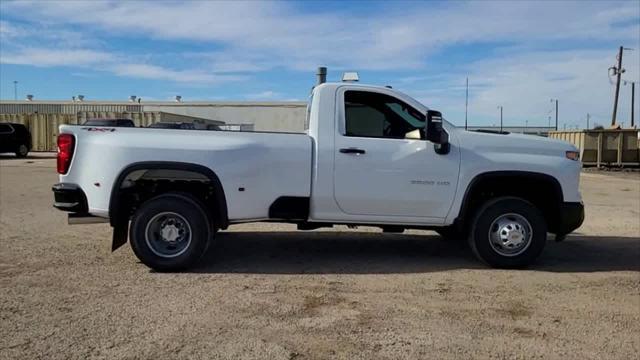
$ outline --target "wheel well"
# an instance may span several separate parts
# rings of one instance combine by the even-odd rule
[[[545,174],[525,172],[494,172],[480,175],[473,179],[466,192],[463,201],[460,214],[456,221],[457,226],[466,227],[471,220],[476,210],[489,199],[504,196],[512,196],[521,198],[530,202],[540,209],[547,223],[550,232],[554,232],[558,222],[561,205],[563,201],[562,190],[558,181],[551,176]]]
[[[124,221],[128,221],[137,208],[145,201],[160,194],[168,192],[181,192],[190,194],[202,202],[214,221],[216,228],[226,229],[228,225],[227,205],[225,195],[220,181],[216,174],[209,168],[196,164],[169,162],[146,162],[133,164],[124,169],[113,184],[110,202],[109,213],[112,227]]]

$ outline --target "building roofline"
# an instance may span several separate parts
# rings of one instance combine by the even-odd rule
[[[139,102],[108,100],[85,100],[81,101],[63,100],[0,100],[0,104],[26,105],[31,104],[71,105],[123,105],[130,106],[134,105],[151,106],[174,106],[178,107],[183,106],[236,106],[240,107],[245,106],[306,106],[306,102],[300,101],[182,101],[178,102],[174,101],[143,101]]]

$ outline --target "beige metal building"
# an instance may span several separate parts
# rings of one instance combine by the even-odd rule
[[[584,166],[616,166],[620,167],[627,166],[636,166],[640,165],[640,137],[638,129],[601,129],[599,130],[587,130],[561,131],[551,132],[550,137],[566,141],[575,145],[580,150],[580,158]]]
[[[249,130],[266,131],[304,132],[306,102],[246,102],[226,101],[204,102],[170,101],[77,101],[58,101],[28,100],[14,101],[0,100],[0,114],[59,114],[76,115],[80,113],[116,114],[155,113],[174,114],[179,121],[189,121],[179,117],[196,118],[224,122],[229,125]]]
[[[25,124],[31,132],[33,141],[33,151],[55,151],[59,124],[81,124],[92,118],[131,118],[137,126],[146,126],[156,122],[185,122],[210,125],[215,124],[226,130],[249,131],[305,132],[306,102],[199,102],[167,101],[163,102],[121,101],[42,101],[34,100],[12,101],[1,100],[0,105],[0,122],[11,122]]]

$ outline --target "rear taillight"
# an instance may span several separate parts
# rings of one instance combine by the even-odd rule
[[[60,174],[65,174],[68,172],[71,162],[74,150],[75,140],[74,136],[70,134],[60,134],[57,139],[58,152],[57,155],[57,172]]]

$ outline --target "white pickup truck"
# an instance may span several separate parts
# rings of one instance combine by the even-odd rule
[[[218,232],[234,224],[265,221],[295,223],[303,231],[340,224],[376,226],[390,232],[401,232],[405,229],[431,229],[450,239],[466,238],[477,257],[491,266],[509,268],[526,266],[535,260],[545,247],[548,231],[560,239],[583,223],[584,211],[578,186],[581,166],[576,148],[568,143],[541,137],[515,134],[470,132],[457,128],[443,120],[440,113],[429,109],[410,97],[390,88],[342,82],[322,84],[314,88],[307,109],[308,134],[180,130],[77,126],[61,125],[58,141],[58,160],[59,183],[53,186],[56,208],[69,212],[69,222],[109,221],[113,228],[113,251],[130,240],[133,251],[144,264],[159,271],[176,271],[194,265]]]

